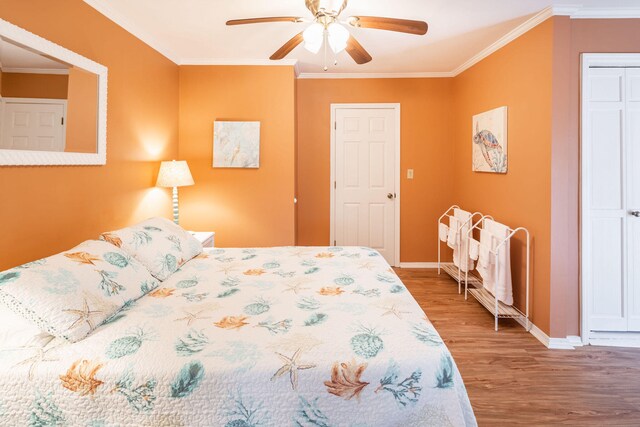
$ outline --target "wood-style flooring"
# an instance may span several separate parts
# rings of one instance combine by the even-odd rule
[[[569,425],[574,426],[640,426],[640,349],[586,346],[573,350],[549,350],[513,320],[500,320],[500,332],[494,332],[492,315],[471,297],[466,301],[457,291],[457,284],[445,274],[438,276],[437,270],[397,269],[397,273],[422,307],[448,346],[461,372],[479,425],[484,426],[512,426],[516,425],[539,426]]]

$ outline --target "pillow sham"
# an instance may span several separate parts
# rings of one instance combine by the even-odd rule
[[[127,303],[158,287],[158,283],[142,265],[125,252],[106,242],[94,240],[85,242],[68,251],[0,273],[0,302],[16,313],[38,326],[42,331],[71,342],[76,342],[84,338],[105,321],[116,313]]]
[[[100,239],[108,242],[120,248],[132,256],[145,266],[155,278],[161,281],[165,280],[180,268],[183,264],[202,253],[203,249],[201,243],[189,233],[168,219],[158,217],[149,219],[138,224],[119,230],[102,234]]]
[[[11,350],[30,346],[41,347],[51,341],[54,337],[46,332],[42,332],[38,327],[31,322],[23,318],[12,311],[8,307],[0,306],[0,353],[4,350]]]

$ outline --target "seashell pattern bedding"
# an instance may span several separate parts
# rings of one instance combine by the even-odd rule
[[[383,258],[375,250],[353,247],[287,247],[262,249],[210,249],[182,266],[156,289],[127,306],[81,342],[70,343],[56,337],[44,345],[39,340],[17,347],[0,343],[0,425],[65,426],[217,426],[234,427],[265,426],[472,426],[476,423],[461,376],[446,346],[415,300]]]

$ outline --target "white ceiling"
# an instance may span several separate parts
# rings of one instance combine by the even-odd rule
[[[366,65],[356,65],[345,52],[338,56],[338,65],[329,70],[334,73],[450,73],[504,36],[547,8],[554,6],[565,6],[568,1],[540,0],[351,0],[341,16],[362,15],[392,17],[427,21],[430,27],[427,36],[417,36],[377,30],[349,28],[351,32],[375,59]],[[253,64],[266,63],[271,54],[309,24],[274,23],[229,27],[225,26],[226,20],[268,16],[291,16],[312,17],[301,0],[84,0],[178,64]],[[581,5],[571,5],[571,13],[578,11],[596,11],[601,15],[605,7],[609,11],[640,12],[640,0],[577,0]],[[300,45],[286,58],[285,63],[297,61],[301,73],[322,73],[323,56],[309,53]]]
[[[19,70],[24,70],[28,69],[33,70],[66,70],[69,68],[67,64],[51,59],[36,52],[0,38],[0,65],[4,71]]]

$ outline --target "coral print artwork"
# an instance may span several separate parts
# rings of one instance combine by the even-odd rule
[[[507,107],[501,107],[490,111],[479,114],[473,117],[473,144],[472,153],[473,171],[480,172],[507,173]]]
[[[231,122],[215,121],[214,128],[213,167],[218,168],[259,168],[260,138],[260,122]]]

